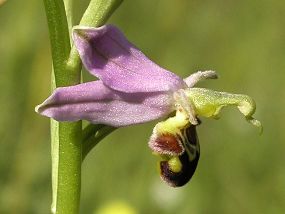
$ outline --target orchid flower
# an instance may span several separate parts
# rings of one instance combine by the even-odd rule
[[[99,28],[78,26],[73,28],[73,39],[85,68],[93,75],[99,78],[99,80],[73,86],[57,88],[52,95],[36,108],[36,112],[59,121],[69,121],[86,120],[95,124],[104,124],[119,127],[142,123],[163,118],[176,111],[175,115],[156,125],[150,138],[149,145],[153,152],[163,158],[160,164],[160,172],[162,179],[172,186],[181,186],[188,182],[194,173],[198,162],[200,151],[196,128],[199,122],[198,116],[217,118],[221,109],[229,105],[237,106],[247,121],[260,128],[260,122],[252,117],[255,111],[255,102],[248,95],[233,94],[194,87],[197,82],[204,79],[217,79],[217,74],[213,71],[199,71],[184,79],[171,72],[160,67],[149,59],[137,48],[127,40],[121,31],[112,25],[106,25]]]

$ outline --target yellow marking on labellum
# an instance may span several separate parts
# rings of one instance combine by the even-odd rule
[[[180,133],[180,130],[188,126],[189,126],[189,120],[185,112],[177,111],[175,116],[167,119],[166,121],[160,122],[155,126],[155,130],[157,134],[169,133],[175,136],[176,136],[177,133]]]
[[[168,162],[169,167],[172,172],[177,173],[181,172],[182,168],[182,164],[181,161],[180,161],[178,156],[175,156],[171,158],[170,159]]]

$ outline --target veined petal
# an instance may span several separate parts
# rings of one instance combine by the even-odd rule
[[[40,105],[36,107],[36,112],[59,121],[75,121],[84,119],[96,124],[99,123],[118,127],[119,126],[124,126],[134,124],[142,123],[157,119],[167,115],[174,110],[172,97],[168,93],[158,92],[125,93],[113,90],[105,86],[102,81],[99,80],[68,87],[57,88],[52,95]]]
[[[94,28],[78,26],[73,29],[73,37],[75,45],[81,57],[83,64],[90,73],[96,76],[104,82],[109,87],[119,91],[135,93],[133,92],[146,92],[169,91],[174,91],[178,89],[187,87],[186,83],[179,77],[175,74],[160,67],[149,59],[139,50],[125,38],[122,32],[114,26],[110,25],[106,25],[99,28]]]

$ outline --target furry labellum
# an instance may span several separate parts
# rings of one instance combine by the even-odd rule
[[[189,123],[185,124],[185,126],[173,126],[173,121],[178,122],[176,118],[180,118],[176,116],[156,125],[149,143],[149,147],[153,150],[154,154],[159,155],[162,159],[159,163],[160,176],[167,184],[173,187],[179,187],[184,185],[189,182],[193,175],[196,169],[198,162],[200,154],[200,148],[198,138],[196,131],[196,126]]]

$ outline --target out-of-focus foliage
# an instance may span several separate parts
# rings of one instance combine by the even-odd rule
[[[256,118],[260,119],[264,126],[263,136],[258,136],[258,130],[246,123],[236,109],[227,109],[222,112],[222,118],[217,121],[202,119],[203,123],[198,129],[201,147],[201,156],[197,171],[189,184],[182,188],[172,189],[160,181],[156,164],[157,160],[151,153],[147,143],[154,123],[119,129],[108,137],[91,152],[84,162],[83,168],[82,203],[81,213],[98,213],[109,210],[119,202],[122,209],[127,209],[131,213],[179,213],[232,213],[283,213],[285,209],[285,171],[284,167],[285,135],[284,129],[285,107],[285,2],[281,0],[200,1],[196,0],[144,0],[130,1],[126,0],[109,22],[118,25],[131,41],[139,47],[151,58],[159,64],[182,76],[186,76],[197,70],[214,69],[221,75],[219,80],[203,82],[199,86],[238,93],[245,93],[255,98],[257,105]],[[0,213],[16,213],[27,214],[48,213],[51,201],[50,155],[49,134],[49,120],[34,113],[34,106],[42,101],[49,95],[51,62],[48,35],[42,1],[30,0],[28,1],[7,1],[0,9],[0,64],[1,68],[0,91]],[[88,1],[78,1],[76,8],[77,18],[82,13]]]
[[[6,2],[6,0],[0,0],[0,6]]]

